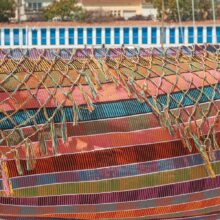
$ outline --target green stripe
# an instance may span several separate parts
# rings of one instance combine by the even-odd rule
[[[148,187],[154,187],[159,185],[163,185],[170,184],[178,182],[187,181],[208,177],[205,166],[201,164],[201,166],[190,167],[183,169],[174,170],[170,171],[137,176],[125,178],[119,178],[108,180],[97,181],[89,182],[81,182],[61,184],[41,186],[39,187],[26,188],[22,189],[14,190],[14,195],[12,196],[19,197],[48,196],[55,195],[68,194],[97,193],[128,190],[131,190]],[[213,168],[216,175],[220,174],[220,162],[215,162],[217,163],[213,163]],[[0,195],[2,197],[2,191]]]

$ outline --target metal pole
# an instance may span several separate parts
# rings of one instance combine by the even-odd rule
[[[192,13],[193,25],[195,28],[195,9],[194,0],[192,0]]]
[[[216,26],[216,19],[215,8],[215,4],[214,0],[212,0],[212,4],[213,18],[213,27],[214,31],[213,29],[214,37],[214,43],[218,42],[217,41]]]
[[[161,42],[161,46],[163,50],[164,47],[164,11],[165,9],[164,0],[162,0],[162,30],[161,39],[162,37]]]

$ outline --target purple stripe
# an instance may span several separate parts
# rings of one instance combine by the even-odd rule
[[[147,188],[138,190],[118,192],[103,193],[97,194],[87,194],[58,196],[44,197],[17,198],[9,197],[0,197],[0,203],[4,204],[27,205],[45,206],[46,205],[60,205],[83,204],[89,204],[106,203],[123,202],[127,201],[144,200],[155,198],[170,196],[189,193],[197,192],[209,189],[220,187],[220,176],[214,178],[210,178],[193,181],[185,182],[186,183],[172,184],[163,186]]]

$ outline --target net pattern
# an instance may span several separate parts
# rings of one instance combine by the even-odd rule
[[[220,96],[218,79],[215,75],[219,74],[220,54],[220,47],[216,45],[196,45],[189,47],[176,47],[164,49],[158,48],[141,48],[131,49],[127,48],[107,49],[42,49],[20,49],[0,50],[0,115],[1,173],[3,180],[3,184],[6,195],[10,195],[13,191],[8,176],[7,160],[9,155],[13,155],[19,174],[22,175],[22,169],[20,163],[20,150],[26,151],[27,170],[34,169],[37,157],[45,157],[47,153],[47,146],[46,139],[51,139],[54,155],[58,155],[58,132],[64,143],[68,141],[67,121],[72,121],[73,126],[77,126],[81,119],[80,110],[83,109],[90,112],[94,111],[99,97],[103,90],[103,85],[112,84],[125,90],[130,98],[147,104],[158,119],[161,125],[169,130],[170,135],[179,135],[184,146],[191,151],[193,143],[201,154],[204,160],[207,171],[211,177],[215,177],[211,162],[214,158],[214,151],[219,148],[216,139],[220,110],[215,100]],[[77,88],[80,92],[86,105],[78,104],[73,94]],[[67,102],[71,104],[73,118],[68,118],[64,111]],[[43,102],[37,98],[40,90],[47,94],[47,98]],[[32,137],[37,135],[40,144],[38,149],[32,143]],[[35,103],[34,107],[37,111],[32,112],[25,106],[31,102]],[[26,126],[33,126],[33,132],[28,134],[23,131]],[[20,91],[24,91],[29,95],[25,98],[15,95]],[[53,113],[49,115],[47,110],[49,103],[53,103]],[[174,94],[177,90],[182,94],[179,100]],[[42,124],[38,118],[43,116],[47,121]],[[14,117],[20,112],[26,117],[18,118]],[[60,118],[59,126],[55,120],[58,114]],[[167,94],[163,101],[159,98],[162,94]],[[50,137],[45,136],[45,131],[50,131]],[[169,84],[168,92],[163,86]],[[89,91],[85,90],[85,85],[89,86]],[[188,105],[192,106],[191,110],[185,107]],[[200,85],[196,82],[195,78],[200,81]],[[190,77],[186,77],[185,73],[189,73]],[[176,105],[173,110],[170,105]],[[197,89],[192,93],[192,88]],[[207,105],[203,105],[204,99]],[[143,84],[138,83],[142,80]],[[57,94],[62,97],[58,98]]]

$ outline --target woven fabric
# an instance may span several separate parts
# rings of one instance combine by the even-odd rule
[[[157,48],[147,49],[69,49],[55,50],[51,49],[11,50],[0,50],[0,169],[0,218],[7,219],[196,219],[218,219],[220,211],[220,123],[219,119],[220,105],[220,86],[219,61],[220,49],[218,45],[195,46],[191,47],[161,49]]]

